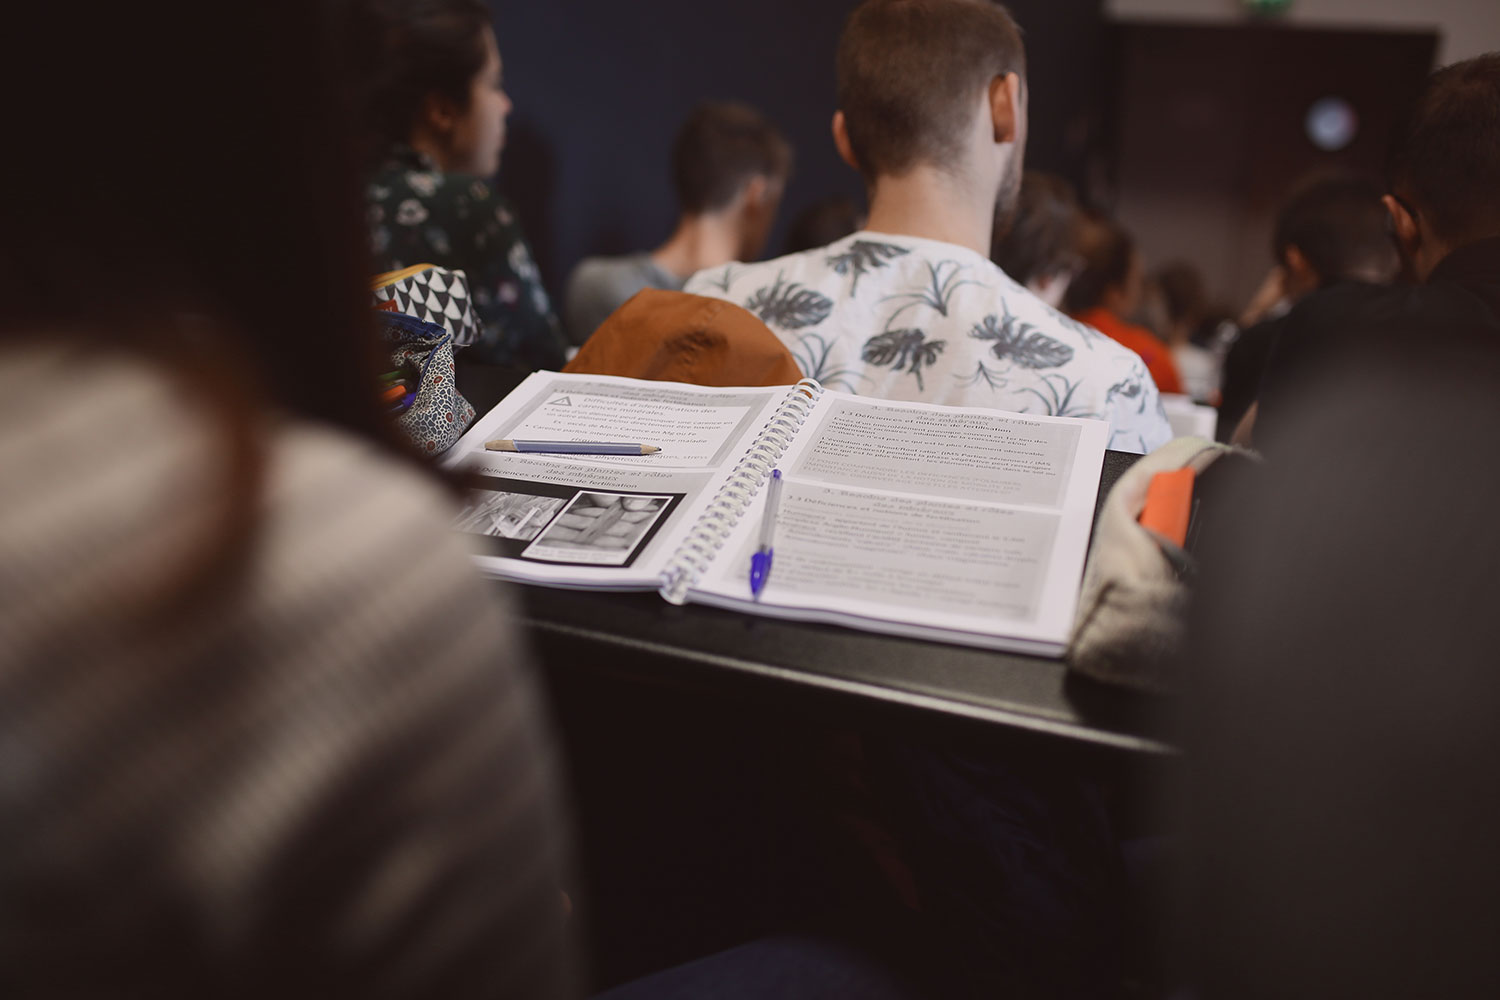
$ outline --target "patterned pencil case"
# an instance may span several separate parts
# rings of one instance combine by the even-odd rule
[[[473,421],[476,411],[457,389],[451,334],[443,327],[409,315],[381,310],[376,312],[377,322],[389,350],[390,385],[406,389],[398,399],[394,394],[387,400],[397,425],[423,453],[436,456],[451,447]]]

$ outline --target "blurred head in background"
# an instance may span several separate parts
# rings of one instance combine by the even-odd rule
[[[743,103],[707,102],[698,105],[679,129],[672,148],[672,178],[680,210],[687,219],[718,215],[731,223],[738,234],[737,260],[754,260],[765,248],[792,165],[792,149],[780,130],[759,112]]]
[[[1273,253],[1283,272],[1282,292],[1293,302],[1324,286],[1344,281],[1384,284],[1394,279],[1400,264],[1377,187],[1357,175],[1337,174],[1314,178],[1297,189],[1278,215],[1273,238]]]
[[[505,120],[513,106],[503,87],[502,64],[488,6],[481,0],[353,0],[351,61],[357,63],[365,86],[361,99],[369,158],[383,156],[392,145],[405,144],[428,156],[443,171],[489,177],[497,172],[505,137]]]
[[[1055,308],[1060,306],[1069,284],[1083,263],[1075,249],[1080,215],[1076,195],[1071,185],[1059,176],[1027,169],[1024,174],[1014,212],[1006,213],[1003,206],[997,203],[995,225],[990,254],[991,259],[1009,275]]]
[[[1129,233],[1115,221],[1104,216],[1090,213],[1085,216],[1078,232],[1077,249],[1084,266],[1068,286],[1064,301],[1067,311],[1075,315],[1101,308],[1117,317],[1130,317],[1139,307],[1143,290],[1144,274],[1140,256]]]
[[[1500,86],[1500,53],[1493,53],[1444,68],[1434,74],[1393,143],[1387,166],[1385,206],[1402,253],[1417,279],[1424,281],[1438,263],[1455,249],[1483,239],[1500,236]]]
[[[1164,266],[1157,271],[1154,282],[1162,310],[1160,332],[1167,342],[1174,345],[1188,343],[1208,317],[1210,308],[1205,285],[1201,272],[1194,266],[1184,261],[1177,261]]]

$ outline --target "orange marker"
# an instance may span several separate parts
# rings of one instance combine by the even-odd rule
[[[383,390],[381,394],[381,400],[385,403],[393,403],[403,399],[407,392],[407,387],[403,384],[398,383]]]
[[[1195,472],[1190,466],[1156,474],[1149,483],[1145,505],[1138,520],[1142,527],[1181,547],[1185,544],[1191,511]]]

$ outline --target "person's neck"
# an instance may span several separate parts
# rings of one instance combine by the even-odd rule
[[[417,153],[427,159],[441,171],[446,172],[451,172],[447,154],[446,146],[431,134],[419,128],[410,138],[409,145]]]
[[[932,166],[920,165],[901,177],[884,175],[877,178],[870,194],[870,210],[865,229],[872,232],[925,238],[964,246],[986,257],[990,251],[993,222],[994,191],[987,198],[975,192],[972,185]]]
[[[738,259],[740,248],[740,233],[738,225],[724,214],[684,215],[680,219],[674,232],[667,241],[651,253],[652,261],[665,270],[685,280],[701,270],[721,265]]]

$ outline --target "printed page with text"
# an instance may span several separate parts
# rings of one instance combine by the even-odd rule
[[[1060,653],[1073,623],[1108,433],[1105,422],[875,400],[825,391],[779,464],[785,482],[776,522],[771,575],[758,600],[749,594],[749,566],[760,532],[766,491],[762,488],[722,547],[713,565],[690,593],[688,599],[772,616],[836,622],[867,629],[1050,654]]]

